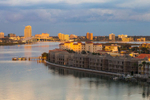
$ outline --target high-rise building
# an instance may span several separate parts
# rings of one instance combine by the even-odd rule
[[[115,41],[115,34],[111,33],[110,35],[109,33],[109,40],[111,40]]]
[[[88,35],[91,33],[87,32],[86,35],[86,37],[88,40],[90,36]]]
[[[9,32],[8,37],[16,37],[16,34],[10,33]]]
[[[4,38],[4,32],[0,32],[0,38]]]
[[[91,33],[87,32],[86,34],[86,38],[89,40],[93,40],[93,33]]]
[[[32,35],[32,28],[29,24],[28,26],[25,26],[24,32],[24,36],[25,38],[33,36]]]
[[[68,41],[69,39],[69,35],[67,34],[58,33],[58,38],[62,41]]]

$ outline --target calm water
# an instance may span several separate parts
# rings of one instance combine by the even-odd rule
[[[58,48],[59,43],[45,42],[44,43],[40,43],[29,45],[4,46],[0,46],[0,100],[149,100],[150,98],[149,93],[150,95],[150,87],[145,85],[142,83],[129,83],[117,81],[114,81],[108,77],[94,74],[79,72],[81,71],[76,71],[63,69],[50,66],[49,67],[42,63],[38,63],[35,61],[11,61],[12,57],[24,57],[22,56],[29,57],[33,57],[40,56],[41,53],[46,52],[51,49]]]

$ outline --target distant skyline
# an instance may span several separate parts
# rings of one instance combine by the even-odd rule
[[[146,0],[123,0],[125,1],[119,0],[73,0],[75,1],[67,0],[25,0],[27,1],[21,0],[1,0],[0,3],[0,32],[4,32],[5,36],[6,35],[10,33],[15,33],[16,35],[23,36],[24,34],[24,30],[25,26],[30,25],[32,26],[32,35],[44,33],[49,33],[51,37],[52,36],[57,36],[58,33],[70,34],[74,34],[80,36],[85,36],[87,32],[93,33],[93,36],[107,36],[111,33],[114,33],[116,35],[122,34],[126,34],[130,36],[139,35],[144,35],[142,36],[150,35],[150,1]]]

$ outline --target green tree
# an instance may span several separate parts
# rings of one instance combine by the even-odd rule
[[[86,51],[83,50],[81,53],[82,54],[86,54]]]

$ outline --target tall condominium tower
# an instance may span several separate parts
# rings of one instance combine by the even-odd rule
[[[93,40],[93,33],[91,33],[87,32],[86,34],[86,38],[90,40]]]
[[[0,32],[0,38],[4,38],[4,32]]]
[[[111,40],[115,41],[115,34],[111,33],[110,35],[109,33],[109,40]]]
[[[25,26],[24,32],[24,36],[25,38],[33,36],[32,35],[32,28],[29,24],[28,26]]]

